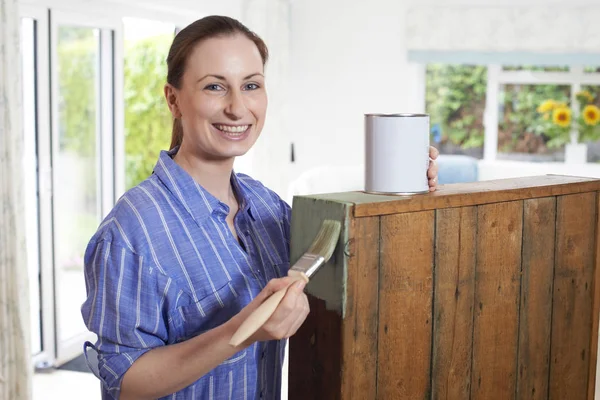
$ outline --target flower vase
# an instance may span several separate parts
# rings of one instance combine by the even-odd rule
[[[569,143],[565,145],[565,163],[570,164],[582,164],[587,162],[587,144],[583,143]]]

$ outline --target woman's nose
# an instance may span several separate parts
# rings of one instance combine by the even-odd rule
[[[243,117],[247,109],[244,99],[243,94],[239,91],[232,90],[229,95],[229,101],[226,108],[225,112],[235,119],[239,119]]]

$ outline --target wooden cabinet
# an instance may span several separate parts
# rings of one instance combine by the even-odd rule
[[[312,313],[290,343],[289,400],[370,399],[542,399],[573,400],[594,398],[600,285],[598,278],[598,209],[600,180],[550,175],[544,176],[441,186],[438,192],[410,197],[373,195],[357,192],[296,197],[293,203],[292,232],[292,260],[296,260],[308,247],[326,217],[343,221],[343,230],[333,257],[312,279],[307,287]]]

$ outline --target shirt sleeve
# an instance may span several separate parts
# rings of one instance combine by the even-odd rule
[[[171,280],[159,273],[158,269],[147,266],[143,257],[126,248],[107,241],[100,241],[88,247],[85,257],[85,275],[87,298],[82,307],[82,315],[88,329],[98,336],[97,346],[99,374],[106,392],[111,396],[118,399],[122,379],[125,373],[138,358],[150,349],[165,345],[168,339],[167,314],[163,310],[170,295]]]

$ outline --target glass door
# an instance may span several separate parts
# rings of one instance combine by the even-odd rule
[[[101,25],[81,25],[76,17],[53,12],[51,16],[52,36],[52,94],[53,114],[52,156],[53,204],[52,208],[53,224],[56,363],[60,364],[80,355],[84,340],[96,340],[88,331],[81,316],[81,306],[86,297],[86,288],[84,279],[83,258],[86,246],[102,219],[113,203],[114,181],[114,153],[113,148],[114,124],[114,30]]]

